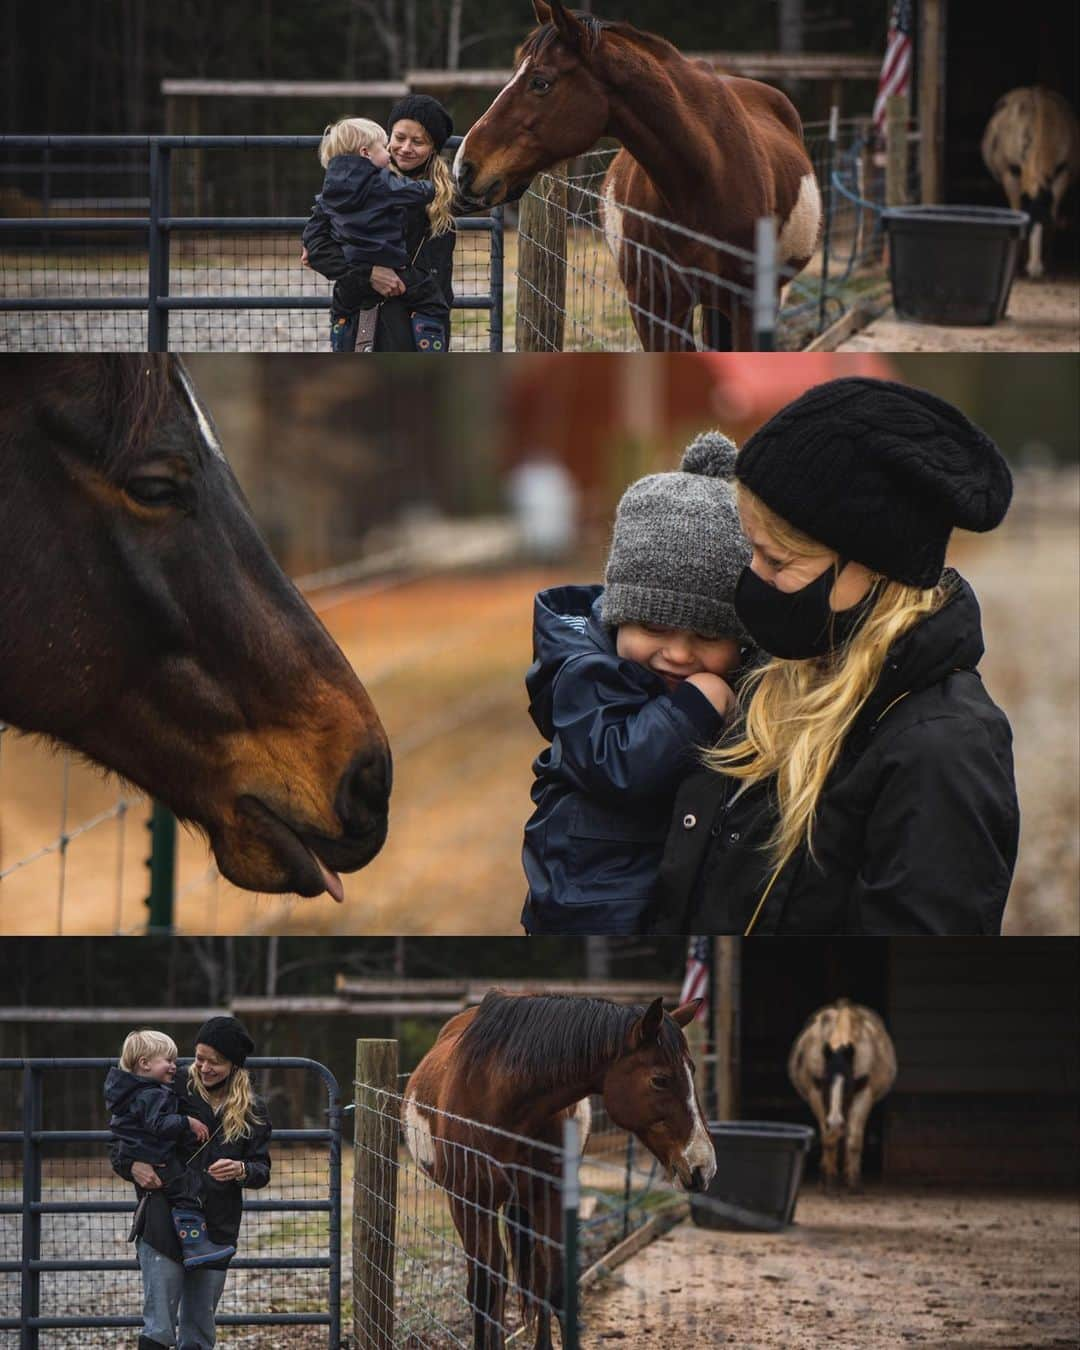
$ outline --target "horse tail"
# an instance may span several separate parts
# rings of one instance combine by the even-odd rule
[[[539,1310],[537,1306],[530,1306],[533,1278],[532,1272],[534,1245],[531,1217],[528,1209],[522,1204],[511,1200],[504,1207],[503,1214],[512,1275],[518,1290],[521,1321],[527,1326],[533,1321]]]

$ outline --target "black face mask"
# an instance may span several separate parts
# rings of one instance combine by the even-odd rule
[[[824,656],[847,641],[861,625],[872,605],[876,587],[872,588],[864,599],[846,610],[834,611],[829,607],[829,598],[835,582],[848,560],[840,558],[838,568],[827,567],[821,575],[797,591],[784,592],[766,583],[748,567],[744,568],[736,587],[733,602],[737,615],[754,640],[769,654],[788,660],[801,660]]]

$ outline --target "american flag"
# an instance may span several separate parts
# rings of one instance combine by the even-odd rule
[[[886,102],[889,96],[907,94],[910,88],[912,58],[913,0],[894,0],[890,15],[885,54],[879,79],[877,95],[873,111],[874,126],[880,140],[884,137],[886,118]]]
[[[695,1016],[695,1020],[700,1020],[706,1015],[709,983],[709,972],[711,952],[711,939],[705,935],[689,938],[684,979],[680,996],[680,1005],[699,997],[705,1000]]]

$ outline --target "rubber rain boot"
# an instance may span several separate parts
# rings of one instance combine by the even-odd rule
[[[208,1238],[203,1215],[194,1209],[176,1208],[172,1212],[173,1221],[181,1246],[183,1265],[189,1269],[230,1258],[237,1251],[234,1245],[223,1246],[214,1243]]]

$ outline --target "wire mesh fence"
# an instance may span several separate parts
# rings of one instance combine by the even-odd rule
[[[142,1291],[133,1248],[127,1241],[134,1204],[132,1187],[111,1171],[107,1157],[108,1131],[87,1127],[103,1123],[104,1106],[88,1113],[83,1128],[55,1129],[91,1100],[101,1102],[101,1084],[114,1059],[0,1060],[0,1346],[53,1350],[131,1345],[131,1329],[141,1326]],[[231,1264],[216,1317],[221,1345],[337,1347],[340,1340],[340,1160],[341,1114],[336,1081],[326,1068],[308,1059],[249,1059],[275,1124],[307,1116],[307,1128],[276,1128],[271,1141],[272,1174],[268,1187],[246,1193],[237,1255]]]
[[[718,303],[730,308],[734,325],[745,319],[757,346],[801,348],[866,292],[884,283],[881,214],[890,190],[911,201],[916,195],[918,134],[910,124],[905,137],[903,181],[897,188],[889,179],[885,155],[875,144],[871,120],[860,118],[806,124],[804,139],[822,195],[823,224],[815,255],[797,277],[781,268],[762,286],[761,270],[776,266],[770,258],[616,204],[604,182],[619,147],[596,149],[569,161],[564,171],[539,175],[523,198],[517,233],[510,243],[515,263],[516,342],[519,349],[624,351],[641,349],[669,350],[722,345],[729,337],[709,310]],[[777,311],[774,279],[787,288]],[[755,312],[765,293],[770,313]]]
[[[331,284],[300,262],[300,235],[318,185],[317,137],[6,137],[0,137],[4,160],[0,167],[0,350],[327,351]],[[457,220],[453,270],[452,349],[478,351],[499,350],[502,332],[501,211]]]

